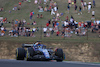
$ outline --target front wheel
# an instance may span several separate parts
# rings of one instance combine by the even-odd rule
[[[55,60],[58,62],[62,62],[64,57],[64,54],[62,49],[56,49],[55,54],[58,58]]]
[[[25,49],[23,48],[17,48],[16,51],[16,60],[24,60],[25,54]]]

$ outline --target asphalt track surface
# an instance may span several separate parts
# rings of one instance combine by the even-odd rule
[[[0,60],[0,67],[100,67],[100,64],[89,63],[75,62],[66,61],[68,62],[65,61],[63,62],[49,61],[25,61],[11,60]]]

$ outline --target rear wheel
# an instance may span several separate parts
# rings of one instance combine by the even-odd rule
[[[17,48],[16,51],[16,60],[24,60],[25,54],[25,49],[23,48]]]
[[[26,61],[30,61],[31,59],[35,54],[35,52],[33,48],[31,47],[30,46],[27,50],[26,55]]]
[[[63,54],[63,50],[61,49],[56,49],[55,54],[58,58],[55,60],[58,62],[62,62],[63,60],[63,56],[64,58]]]

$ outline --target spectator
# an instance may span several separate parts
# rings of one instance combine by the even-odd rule
[[[0,11],[3,11],[5,9],[2,7],[1,6]]]
[[[33,2],[36,4],[38,4],[38,1],[36,0]]]
[[[46,27],[48,28],[49,27],[49,23],[46,23]]]
[[[18,27],[21,27],[22,23],[21,19],[18,23]]]
[[[16,11],[17,10],[17,6],[13,6],[15,7],[12,9]]]
[[[44,35],[45,38],[46,36],[47,28],[45,26],[43,29]]]
[[[94,25],[92,21],[91,24],[91,33],[94,27]]]
[[[59,30],[56,32],[56,36],[59,36],[60,33]]]
[[[47,2],[47,0],[44,0],[44,4],[48,3]]]
[[[90,2],[89,0],[88,5],[92,5],[91,0]]]
[[[74,4],[76,4],[77,0],[74,0]]]
[[[90,19],[95,19],[95,11],[93,9],[92,14],[92,18]]]
[[[84,3],[84,8],[87,9],[87,4],[85,0]]]
[[[70,21],[69,20],[69,17],[67,15],[66,17],[66,22]]]
[[[42,2],[43,1],[39,0],[39,3],[37,4],[41,4]]]
[[[91,9],[91,4],[89,4],[88,7],[88,13],[90,13]]]
[[[12,28],[14,28],[14,20],[12,20],[11,25]]]
[[[50,33],[48,32],[46,35],[46,37],[50,37]]]
[[[26,22],[26,20],[24,18],[23,21],[24,25]]]
[[[56,6],[53,8],[55,13],[57,13],[57,9],[58,11],[57,6]]]
[[[40,18],[43,18],[43,15],[41,13]]]
[[[41,6],[39,12],[45,12],[43,10],[43,6],[42,8]]]
[[[67,7],[68,13],[69,13],[70,8],[69,3]]]
[[[38,13],[37,18],[40,18],[40,15]]]
[[[74,1],[72,1],[72,6],[74,6]]]
[[[1,28],[1,31],[5,30],[4,29],[3,25]]]
[[[76,30],[77,27],[78,29],[78,23],[79,22],[75,21],[74,22],[75,26],[74,24]]]
[[[52,14],[56,15],[55,14],[53,7],[51,10],[51,15],[54,15]]]
[[[75,3],[75,12],[77,12],[77,5]]]
[[[71,8],[71,2],[73,1],[69,0],[68,0],[68,4]]]
[[[49,18],[48,23],[51,24],[51,19],[50,20]]]
[[[32,25],[36,25],[36,21],[33,21]]]
[[[51,35],[53,35],[54,31],[54,27],[51,31]]]
[[[5,31],[3,30],[1,30],[1,36],[4,36],[5,35]]]
[[[100,39],[100,22],[99,20],[98,29],[99,27],[98,34],[99,32],[99,37]]]
[[[57,4],[58,3],[54,2],[54,6],[57,6]]]
[[[81,0],[81,5],[84,1],[85,0]]]
[[[79,11],[78,15],[82,14],[82,9],[80,5],[79,7]]]
[[[47,11],[47,7],[46,8],[45,6],[44,11]]]
[[[33,27],[31,35],[33,37],[35,37],[34,32],[37,30],[35,29],[37,28]]]
[[[11,14],[11,10],[9,10],[9,14]]]
[[[1,35],[1,28],[0,30],[0,37]]]
[[[57,11],[56,16],[57,18],[61,16],[60,15]]]
[[[84,9],[84,0],[81,0],[81,4],[83,11]]]
[[[4,36],[5,33],[3,25],[0,30],[1,30],[1,36]]]
[[[21,2],[19,1],[18,5],[19,3],[19,7],[21,7]]]
[[[33,14],[32,10],[30,13],[30,20],[32,20]]]
[[[33,20],[34,18],[34,12],[32,12],[33,14]]]
[[[60,13],[60,17],[64,15],[64,13]]]
[[[97,6],[95,4],[95,0],[93,0],[93,7]]]
[[[32,1],[30,0],[26,0],[30,3]]]
[[[15,27],[17,27],[18,21],[18,19],[16,19],[15,22]]]

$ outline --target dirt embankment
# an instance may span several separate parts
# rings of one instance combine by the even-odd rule
[[[49,43],[49,44],[45,42],[44,44],[45,44],[49,47],[54,47],[54,48],[58,47],[59,48],[63,48],[64,52],[66,55],[66,60],[71,61],[75,61],[90,62],[100,62],[100,51],[99,46],[100,48],[99,42],[98,44],[88,43]],[[11,42],[0,42],[0,59],[15,59],[15,54],[16,48],[21,47],[21,43]]]

